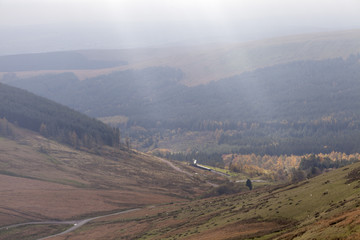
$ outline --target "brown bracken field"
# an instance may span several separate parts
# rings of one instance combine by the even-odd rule
[[[172,162],[132,150],[123,150],[107,147],[99,147],[95,149],[74,149],[55,142],[29,131],[18,129],[12,139],[0,138],[0,189],[1,193],[0,208],[0,239],[37,239],[60,233],[70,228],[74,224],[49,224],[25,225],[6,228],[15,224],[30,222],[64,221],[92,219],[72,232],[48,238],[53,240],[68,239],[284,239],[329,239],[360,239],[360,184],[359,179],[360,163],[355,163],[294,184],[272,185],[255,185],[252,191],[242,189],[240,193],[209,197],[209,192],[227,180],[222,176],[183,164]],[[127,209],[134,209],[134,211],[111,215]]]

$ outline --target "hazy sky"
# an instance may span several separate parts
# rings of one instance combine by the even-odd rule
[[[3,32],[0,42],[0,55],[10,48],[15,49],[17,43],[23,51],[42,51],[40,50],[26,50],[25,46],[34,45],[32,41],[43,41],[45,50],[52,49],[56,50],[78,48],[82,46],[86,48],[99,47],[103,48],[148,46],[174,42],[211,40],[216,41],[220,39],[230,38],[243,41],[289,34],[329,30],[360,28],[360,0],[211,0],[0,0],[0,28]],[[58,42],[59,36],[67,43]],[[70,42],[69,36],[72,36],[74,42]]]
[[[331,21],[338,20],[351,22],[359,19],[360,1],[356,0],[241,0],[0,0],[0,23],[3,25],[19,25],[52,23],[85,22],[103,21],[110,22],[134,22],[183,21],[212,21],[219,22],[264,19],[268,18],[283,19],[290,21],[303,21],[309,24],[326,23],[326,21]]]

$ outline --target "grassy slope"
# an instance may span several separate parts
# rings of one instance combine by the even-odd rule
[[[216,44],[203,46],[151,49],[111,50],[101,50],[79,51],[92,60],[122,60],[128,62],[128,65],[119,67],[99,70],[75,70],[76,75],[81,79],[97,76],[119,70],[132,69],[134,68],[139,69],[152,66],[168,66],[178,68],[185,72],[185,77],[183,82],[188,85],[196,85],[231,76],[247,71],[259,68],[292,61],[313,59],[318,60],[339,57],[346,57],[351,54],[360,52],[360,30],[355,30],[351,31],[331,32],[292,36],[246,43],[228,44]],[[32,76],[45,73],[54,72],[60,73],[64,71],[37,71],[35,72],[26,72],[18,73],[19,76]]]
[[[299,60],[316,59],[314,60],[338,57],[346,57],[352,53],[356,53],[360,51],[359,38],[360,40],[360,30],[343,32],[325,33],[292,36],[273,39],[269,39],[253,42],[219,46],[219,45],[212,46],[189,53],[186,52],[173,58],[165,59],[159,65],[170,62],[170,65],[182,69],[185,73],[184,83],[188,85],[196,85],[206,83],[235,75],[251,70],[268,66]]]
[[[36,221],[54,219],[78,219],[86,216],[99,215],[103,213],[144,206],[182,200],[199,195],[209,186],[204,179],[197,176],[189,175],[176,171],[167,164],[157,158],[133,151],[125,151],[104,147],[93,152],[76,150],[47,139],[30,131],[15,128],[15,141],[0,137],[0,189],[1,193],[0,214],[0,226],[5,226],[21,222]]]
[[[160,206],[153,208],[146,208],[139,211],[120,216],[115,216],[94,221],[73,233],[53,239],[155,239],[246,239],[250,238],[263,239],[329,239],[357,239],[360,235],[360,200],[360,190],[358,182],[346,183],[346,176],[352,170],[360,167],[360,162],[347,167],[329,172],[309,180],[296,184],[273,188],[256,189],[250,192],[226,196]]]

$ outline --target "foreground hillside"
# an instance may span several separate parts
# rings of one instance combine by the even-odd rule
[[[12,225],[17,223],[46,221],[79,219],[92,216],[97,216],[129,209],[142,207],[156,204],[183,201],[197,196],[211,187],[206,179],[216,182],[222,180],[218,177],[211,175],[195,175],[195,170],[184,170],[164,160],[130,150],[121,150],[105,146],[99,147],[95,150],[77,150],[45,138],[33,132],[10,125],[14,134],[11,139],[0,137],[0,187],[1,195],[0,218],[0,227]],[[39,229],[28,226],[19,229],[15,228],[9,232],[1,227],[0,234],[0,239],[19,239],[21,235],[27,239],[35,239],[42,235],[46,236],[53,231],[57,232],[64,228],[64,224],[59,227]]]
[[[0,213],[0,239],[37,239],[42,236],[48,236],[68,228],[74,220],[105,215],[146,206],[186,200],[199,196],[218,183],[224,182],[225,178],[209,173],[198,174],[199,171],[186,165],[177,165],[169,161],[132,150],[130,144],[119,143],[119,132],[99,121],[48,100],[16,88],[0,84],[0,190],[1,194]],[[62,223],[49,226],[28,223],[48,222]]]
[[[334,170],[314,178],[294,184],[275,187],[261,188],[249,192],[213,198],[209,198],[188,202],[183,202],[142,209],[121,215],[107,217],[95,220],[74,232],[61,236],[50,238],[55,240],[68,239],[214,239],[304,239],[360,239],[360,204],[359,200],[360,194],[359,176],[360,162],[340,169]]]
[[[191,200],[209,190],[210,185],[207,181],[220,183],[220,177],[216,177],[206,171],[191,169],[185,166],[176,167],[163,160],[132,151],[125,151],[107,147],[98,148],[96,153],[77,150],[47,139],[30,131],[13,127],[14,139],[0,138],[0,189],[1,193],[0,220],[1,227],[26,222],[44,222],[36,225],[22,225],[9,228],[0,228],[0,239],[34,239],[62,232],[79,222],[74,220],[89,219],[84,225],[73,231],[63,235],[55,236],[48,239],[225,239],[247,239],[257,237],[261,239],[325,239],[330,236],[340,239],[358,239],[360,232],[359,205],[360,189],[359,180],[360,163],[355,163],[299,183],[274,187],[256,187],[252,190],[225,196]],[[133,211],[120,213],[129,209]],[[114,216],[109,213],[119,213]],[[63,223],[57,225],[54,221]]]

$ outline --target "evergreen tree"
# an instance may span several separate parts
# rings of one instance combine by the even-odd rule
[[[252,183],[250,179],[247,179],[246,184],[246,186],[250,189],[248,190],[252,190],[253,186],[252,187]]]

